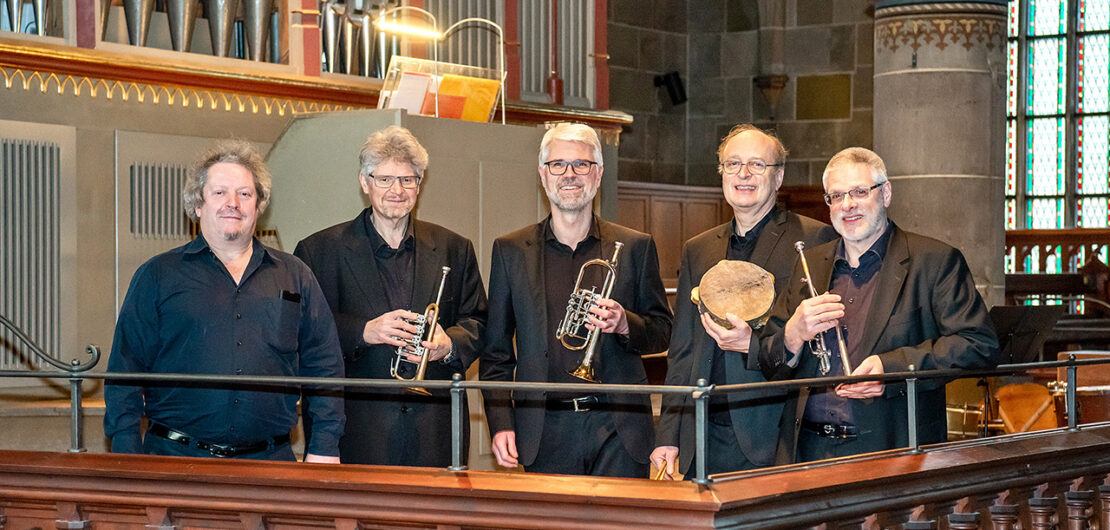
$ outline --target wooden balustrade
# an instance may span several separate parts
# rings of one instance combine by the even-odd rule
[[[1055,257],[1059,266],[1058,272],[1076,272],[1077,267],[1074,263],[1077,257],[1085,250],[1088,256],[1097,255],[1110,241],[1110,228],[1087,228],[1081,229],[1046,230],[1042,229],[1032,230],[1010,230],[1006,232],[1006,253],[1014,252],[1015,272],[1046,272],[1049,257]],[[1038,254],[1034,270],[1026,270],[1024,265],[1025,259],[1033,254],[1035,248]],[[1060,247],[1058,253],[1056,247]]]
[[[926,447],[924,452],[891,451],[836,461],[716,476],[707,487],[688,483],[476,471],[450,472],[440,469],[257,462],[122,455],[0,451],[0,529],[19,529],[39,527],[78,528],[373,528],[380,527],[617,528],[640,527],[663,528],[792,528],[817,527],[845,529],[1106,528],[1110,518],[1110,458],[1110,423],[1098,423],[1073,432],[1062,429]]]

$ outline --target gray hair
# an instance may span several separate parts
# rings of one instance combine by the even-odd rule
[[[880,184],[888,181],[887,170],[885,164],[881,158],[871,150],[860,147],[851,147],[843,150],[834,155],[828,163],[822,176],[822,186],[826,187],[829,173],[833,170],[852,165],[867,165],[870,169],[874,184]]]
[[[773,131],[761,129],[751,124],[740,124],[733,127],[728,134],[722,140],[719,145],[717,153],[719,162],[724,163],[722,159],[726,146],[730,140],[742,133],[749,132],[756,132],[770,139],[774,145],[774,154],[775,160],[766,162],[780,164],[784,164],[789,153],[782,142]]]
[[[401,163],[408,164],[419,177],[423,177],[429,162],[428,154],[426,150],[409,130],[403,127],[393,125],[371,134],[364,143],[359,155],[360,171],[363,178],[369,178],[370,174],[381,164],[391,160]]]
[[[199,218],[196,213],[196,209],[205,203],[203,191],[207,181],[210,168],[219,163],[232,163],[243,167],[252,174],[257,198],[257,212],[260,216],[265,211],[271,196],[272,179],[261,154],[251,142],[240,139],[229,139],[220,141],[209,148],[194,165],[186,181],[182,194],[185,213],[193,222],[198,222]]]
[[[584,143],[591,147],[593,151],[594,160],[600,168],[604,166],[599,138],[595,130],[590,126],[579,123],[560,123],[546,132],[542,140],[538,160],[541,167],[547,161],[551,141],[571,141]]]

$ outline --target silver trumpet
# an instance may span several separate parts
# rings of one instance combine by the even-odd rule
[[[823,376],[830,371],[830,360],[831,352],[825,343],[823,333],[819,333],[815,338],[811,340],[810,348],[813,354],[817,356],[819,361],[819,370]],[[811,297],[817,297],[818,293],[814,286],[804,253],[804,241],[797,241],[794,246],[799,254],[804,274],[803,280],[808,286]],[[838,347],[841,361],[845,375],[850,375],[852,371],[847,352],[846,344],[842,330],[839,325],[835,326]]]
[[[425,341],[433,341],[439,314],[439,305],[445,285],[447,275],[451,267],[443,266],[442,275],[435,302],[428,305],[423,314],[407,321],[418,328],[411,339],[402,339],[406,344],[397,347],[395,357],[391,363],[390,372],[392,377],[399,380],[412,382],[423,381],[429,358],[429,351],[421,343]],[[399,368],[402,362],[417,365],[416,372],[410,379],[399,374]],[[408,387],[408,391],[422,395],[432,395],[426,389],[419,387]],[[407,360],[406,355],[416,355],[421,358],[418,363]]]
[[[567,307],[566,313],[556,333],[556,338],[569,350],[587,350],[577,369],[567,373],[585,381],[596,383],[600,381],[595,376],[592,362],[600,332],[598,328],[590,329],[586,328],[590,308],[594,307],[599,298],[609,298],[615,283],[618,256],[623,246],[622,242],[616,242],[612,260],[594,259],[586,262],[581,267]],[[585,272],[592,265],[606,268],[606,275],[601,291],[597,293],[595,285],[589,291],[580,286]]]

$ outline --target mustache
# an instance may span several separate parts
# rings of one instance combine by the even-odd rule
[[[573,177],[568,178],[564,177],[565,178],[560,178],[557,182],[556,187],[560,188],[564,186],[572,185],[584,186],[582,179]]]
[[[226,206],[217,211],[218,216],[232,215],[241,216],[242,213],[239,207],[235,206]]]

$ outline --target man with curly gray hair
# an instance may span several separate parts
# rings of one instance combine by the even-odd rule
[[[260,153],[248,141],[228,140],[214,145],[195,166],[182,193],[187,216],[200,225],[200,233],[192,242],[152,258],[135,272],[119,315],[108,366],[110,372],[280,376],[343,377],[343,367],[333,317],[310,270],[294,256],[265,246],[253,236],[258,218],[269,200],[271,180]],[[302,395],[294,389],[261,390],[256,387],[155,385],[145,387],[110,381],[105,390],[106,410],[104,428],[115,452],[201,457],[205,456],[294,461],[289,434],[298,421],[297,402]],[[306,387],[302,406],[311,423],[306,461],[339,463],[338,442],[344,423],[341,397]],[[145,438],[141,437],[140,422],[145,415],[149,424]]]
[[[317,232],[299,243],[294,253],[313,269],[336,319],[347,371],[349,377],[384,379],[392,378],[394,362],[399,378],[414,379],[419,365],[424,363],[424,379],[450,380],[455,373],[464,374],[478,356],[478,341],[486,323],[486,299],[473,245],[468,239],[441,226],[416,219],[412,213],[424,182],[429,155],[410,131],[397,125],[370,134],[359,154],[359,184],[371,204],[352,220]],[[431,390],[431,396],[416,395],[403,389],[378,389],[371,392],[348,389],[345,396],[347,427],[339,446],[343,462],[365,464],[446,467],[452,463],[450,399],[448,390]],[[444,286],[438,305],[438,322],[431,334],[418,336],[413,320],[435,299],[441,280]],[[417,342],[424,352],[414,355]],[[443,267],[451,269],[443,276]]]

